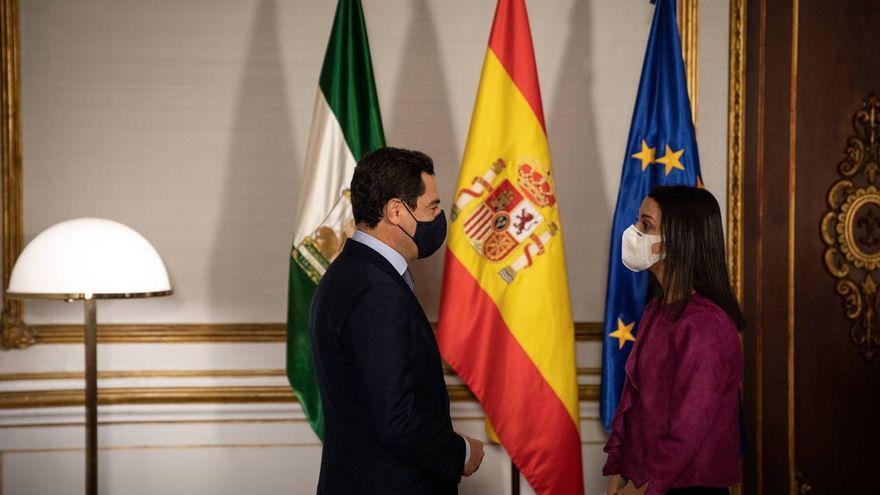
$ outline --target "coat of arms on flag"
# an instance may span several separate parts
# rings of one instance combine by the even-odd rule
[[[509,178],[505,161],[499,158],[484,175],[473,178],[471,186],[460,190],[452,210],[453,222],[463,210],[475,202],[479,201],[462,224],[465,236],[476,251],[486,260],[492,262],[504,262],[518,247],[523,246],[521,254],[499,270],[499,275],[510,284],[519,272],[531,266],[535,257],[544,253],[544,247],[559,229],[554,222],[545,220],[540,210],[554,207],[556,203],[555,189],[551,174],[536,163],[524,159],[517,165],[514,179]]]
[[[308,235],[298,244],[294,247],[291,253],[292,258],[316,285],[330,264],[341,251],[345,241],[353,235],[355,228],[350,198],[350,191],[346,188],[340,195],[336,203],[312,234]]]

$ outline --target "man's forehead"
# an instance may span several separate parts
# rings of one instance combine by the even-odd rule
[[[435,192],[426,191],[423,195],[419,197],[418,202],[422,204],[429,205],[435,205],[440,203],[441,201],[438,194]]]
[[[422,174],[423,182],[425,186],[425,190],[421,198],[425,203],[432,203],[439,202],[439,197],[434,176],[423,172]]]

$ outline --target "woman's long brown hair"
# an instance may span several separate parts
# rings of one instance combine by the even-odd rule
[[[661,212],[661,227],[665,249],[664,270],[665,288],[661,286],[652,273],[649,291],[649,295],[668,305],[675,319],[679,318],[694,291],[712,301],[728,314],[740,331],[745,327],[745,319],[731,287],[725,254],[725,244],[720,209],[717,201],[711,193],[704,189],[684,186],[660,186],[653,189],[648,195],[659,204]]]

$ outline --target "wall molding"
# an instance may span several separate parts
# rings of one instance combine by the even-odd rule
[[[291,403],[297,401],[288,384],[280,385],[244,386],[170,386],[163,383],[162,386],[112,387],[99,388],[99,405],[187,404],[210,403],[232,404],[247,403]],[[2,383],[77,380],[82,380],[84,376],[82,371],[50,371],[0,374],[0,409],[42,408],[82,406],[84,402],[84,392],[82,388],[54,388],[35,390],[2,390]],[[98,375],[101,380],[118,379],[163,378],[179,379],[198,378],[247,378],[286,377],[284,369],[204,369],[200,370],[133,370],[101,371]],[[451,383],[447,385],[451,401],[477,401],[465,384]],[[581,401],[598,401],[599,384],[581,384],[578,389]],[[602,369],[591,367],[578,367],[577,375],[587,377],[599,377]],[[444,364],[445,375],[455,377],[454,371]]]
[[[143,378],[245,378],[268,377],[285,377],[287,372],[283,369],[214,369],[184,370],[177,369],[173,370],[134,370],[98,371],[98,379]],[[84,380],[84,374],[80,371],[47,371],[45,372],[28,372],[0,374],[0,383],[14,381],[67,380]],[[578,376],[601,376],[601,368],[594,367],[577,367]],[[444,363],[444,373],[451,376],[455,375],[454,370]]]
[[[226,387],[132,387],[104,388],[98,390],[98,402],[100,406],[127,404],[180,404],[213,403],[225,404],[242,403],[290,403],[298,401],[289,386],[249,387],[228,386]],[[82,389],[57,389],[51,390],[0,392],[0,409],[42,408],[57,407],[80,407],[84,405],[84,394]],[[466,401],[475,402],[477,398],[463,385],[448,385],[450,400],[458,402]],[[581,401],[597,401],[599,394],[599,385],[579,385],[579,397]]]
[[[205,369],[201,370],[136,370],[98,371],[98,379],[141,378],[222,378],[231,377],[238,378],[271,377],[286,376],[285,370],[281,369]],[[19,381],[62,380],[84,380],[84,373],[80,371],[48,371],[46,372],[28,372],[0,374],[0,382]]]
[[[219,324],[111,324],[98,326],[98,343],[196,343],[200,342],[231,343],[259,343],[286,342],[286,325],[282,323],[241,323]],[[33,331],[34,343],[49,344],[83,344],[84,326],[76,324],[59,324],[57,325],[38,325],[30,326]]]
[[[98,343],[231,343],[269,343],[286,341],[286,325],[282,323],[234,323],[230,324],[111,324],[98,326]],[[28,326],[34,343],[47,344],[79,344],[83,342],[83,326],[75,324],[38,325]],[[603,327],[601,322],[575,322],[575,338],[579,341],[602,341]]]
[[[147,427],[156,426],[169,429],[182,428],[192,434],[206,433],[212,441],[224,444],[240,441],[251,443],[260,438],[274,441],[289,440],[309,431],[308,421],[298,403],[284,403],[119,405],[102,407],[99,412],[100,427],[140,425]],[[81,428],[84,424],[81,407],[59,407],[34,409],[9,409],[0,411],[0,435],[6,434],[3,451],[48,447],[45,436],[37,431],[32,433],[24,430],[43,430],[47,428]],[[582,427],[583,441],[590,443],[599,441],[604,444],[605,434],[599,423],[599,402],[580,402],[579,415]],[[453,402],[450,406],[451,418],[456,422],[478,422],[477,430],[484,430],[478,426],[485,420],[485,413],[477,402]],[[216,431],[204,430],[199,428],[224,425],[239,425],[263,431],[253,434],[240,431],[229,431],[232,437],[216,438]],[[64,433],[51,433],[51,438],[64,439]],[[31,434],[42,436],[42,441],[34,442]],[[74,434],[73,442],[84,440],[79,434]],[[198,441],[191,436],[183,440],[189,443]],[[266,425],[271,425],[275,433],[267,432]],[[19,430],[12,435],[7,432],[11,429]],[[64,441],[66,447],[71,447],[70,441]]]

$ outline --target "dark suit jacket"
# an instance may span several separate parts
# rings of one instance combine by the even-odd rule
[[[310,322],[313,356],[323,407],[325,432],[318,494],[455,494],[462,472],[466,449],[464,439],[453,431],[439,350],[430,325],[417,299],[389,261],[368,246],[350,239],[321,279],[312,301]]]

